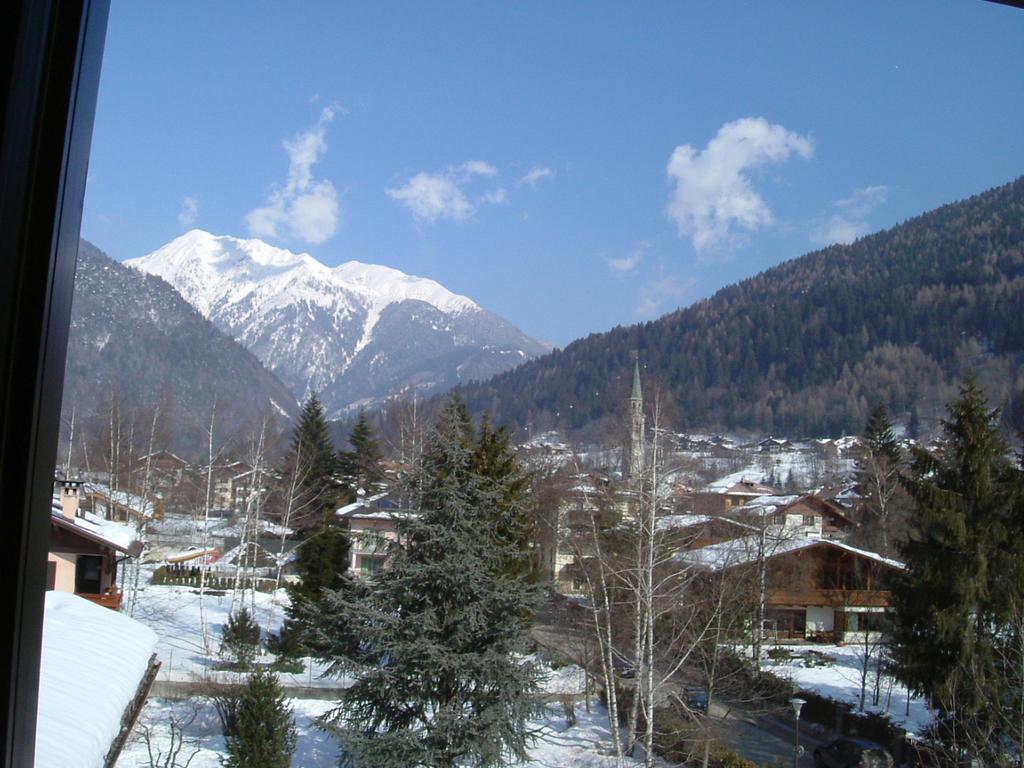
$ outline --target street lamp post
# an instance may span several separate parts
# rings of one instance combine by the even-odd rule
[[[799,760],[801,755],[800,738],[800,717],[802,706],[807,702],[799,698],[792,698],[789,701],[793,709],[796,721],[795,738],[794,758],[793,762],[794,768],[799,768]]]

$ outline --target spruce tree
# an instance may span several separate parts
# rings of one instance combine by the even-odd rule
[[[237,666],[242,669],[248,669],[257,654],[261,637],[261,629],[246,607],[242,606],[238,611],[230,615],[223,629],[221,648],[221,653],[231,656]]]
[[[314,508],[311,512],[332,511],[338,500],[335,477],[338,469],[334,448],[330,435],[324,407],[314,392],[307,399],[293,433],[291,447],[285,462],[288,468],[297,460],[302,461],[301,491]]]
[[[302,463],[295,505],[303,510],[303,520],[298,525],[300,540],[296,547],[296,569],[300,583],[288,587],[290,601],[283,627],[275,642],[275,650],[288,655],[298,655],[309,648],[305,638],[304,617],[311,604],[317,602],[324,588],[341,589],[345,587],[350,557],[347,531],[335,514],[339,505],[351,499],[342,493],[335,476],[339,469],[322,404],[315,393],[308,398],[293,434],[292,446],[286,461],[286,470],[290,470],[297,461]]]
[[[861,497],[858,507],[861,528],[860,537],[863,543],[886,554],[893,554],[894,534],[902,529],[902,517],[905,513],[905,497],[901,483],[901,471],[902,453],[885,405],[879,403],[874,406],[867,420],[856,462],[855,475],[858,491]]]
[[[296,747],[297,735],[290,707],[274,673],[263,668],[253,673],[235,701],[229,707],[232,716],[224,731],[227,756],[221,763],[226,768],[290,768]]]
[[[917,449],[907,488],[914,502],[909,537],[901,550],[908,569],[893,584],[894,625],[892,646],[900,677],[915,690],[928,695],[946,715],[942,736],[950,742],[956,755],[968,749],[977,757],[997,758],[1004,749],[999,732],[1006,730],[1006,717],[1014,717],[1009,704],[1020,699],[1020,661],[1008,665],[1002,650],[1020,640],[1024,616],[1024,579],[1020,578],[1024,546],[1024,521],[1021,514],[1021,471],[1007,458],[1008,448],[997,428],[998,414],[988,408],[985,397],[972,378],[960,390],[959,399],[950,405],[939,450],[933,455]]]
[[[410,488],[415,512],[401,524],[399,546],[387,568],[367,586],[362,600],[351,600],[346,593],[329,591],[315,625],[328,646],[338,626],[351,629],[362,641],[355,647],[346,641],[325,655],[335,669],[353,675],[356,681],[345,692],[331,723],[350,765],[396,768],[408,766],[500,765],[526,756],[528,718],[538,711],[536,665],[525,658],[531,615],[540,595],[516,564],[527,558],[518,523],[524,502],[520,473],[504,440],[485,429],[482,442],[475,436],[464,406],[456,400],[448,404]]]
[[[343,474],[353,482],[357,488],[362,488],[367,491],[384,479],[381,464],[383,457],[374,429],[365,411],[361,410],[348,438],[351,450],[340,454],[339,458]]]

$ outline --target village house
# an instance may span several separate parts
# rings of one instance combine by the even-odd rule
[[[105,484],[93,482],[82,483],[80,503],[81,507],[104,519],[116,522],[127,522],[138,523],[145,519],[163,520],[165,508],[162,501],[148,501],[139,496],[123,490],[112,490]]]
[[[188,468],[188,462],[169,451],[162,450],[138,458],[135,462],[133,473],[137,479],[136,485],[141,486],[143,477],[148,470],[150,476],[149,481],[151,487],[163,490],[170,490],[180,484]]]
[[[768,495],[779,495],[781,489],[743,477],[739,482],[715,483],[708,486],[702,491],[693,493],[690,499],[691,510],[694,514],[721,515],[735,508],[742,507],[757,498]]]
[[[855,527],[855,523],[848,517],[845,510],[836,504],[814,495],[765,495],[757,498],[738,508],[733,508],[727,515],[732,518],[749,524],[756,529],[764,527],[773,536],[783,538],[823,538],[832,539],[843,538]]]
[[[548,541],[539,552],[541,567],[564,592],[575,592],[581,588],[582,567],[588,558],[592,557],[593,531],[595,523],[600,530],[610,529],[635,513],[637,496],[627,482],[615,481],[600,473],[579,473],[571,478],[571,484],[562,495],[552,517],[554,527]]]
[[[679,553],[677,563],[714,572],[734,571],[754,595],[758,593],[757,580],[760,562],[765,564],[765,615],[764,638],[782,641],[856,641],[886,628],[891,602],[888,580],[905,567],[900,562],[869,551],[855,548],[840,541],[816,538],[781,538],[750,536]]]
[[[346,523],[350,536],[350,572],[364,579],[372,578],[383,570],[386,564],[390,545],[399,541],[399,526],[401,521],[408,518],[411,513],[402,510],[398,503],[386,492],[363,498],[336,510],[337,517]]]
[[[132,526],[111,521],[82,509],[80,505],[81,482],[60,481],[52,503],[47,578],[47,589],[75,594],[116,611],[120,608],[122,596],[117,587],[117,570],[119,562],[128,557],[138,557],[142,550],[142,543],[138,541]]]
[[[760,452],[766,453],[775,454],[784,452],[792,447],[790,441],[783,439],[781,440],[770,436],[757,444]]]

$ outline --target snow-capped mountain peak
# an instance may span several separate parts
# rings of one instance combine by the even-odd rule
[[[129,266],[160,276],[176,288],[198,311],[250,349],[302,399],[311,391],[319,391],[327,404],[340,411],[356,400],[372,399],[413,385],[427,390],[437,384],[438,372],[431,367],[429,355],[444,357],[454,373],[441,375],[450,383],[494,374],[547,349],[466,297],[453,293],[434,280],[409,275],[389,267],[350,261],[331,268],[305,253],[296,254],[255,239],[242,239],[193,229],[146,256],[126,261]],[[466,360],[452,358],[453,349],[487,355],[494,363],[466,365]],[[380,376],[383,370],[392,381],[360,386],[351,376]],[[415,367],[432,368],[425,387],[415,383],[423,378]],[[380,332],[390,339],[388,350],[375,343]],[[400,359],[390,360],[396,345],[404,348]],[[336,389],[335,403],[328,402]]]

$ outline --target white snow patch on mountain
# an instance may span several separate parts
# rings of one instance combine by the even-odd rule
[[[494,349],[474,367],[472,375],[481,377],[509,368],[508,358],[529,358],[548,349],[484,310],[469,298],[453,293],[434,280],[408,275],[394,268],[352,261],[330,268],[305,253],[296,254],[258,240],[219,236],[195,228],[148,255],[126,261],[128,265],[166,280],[198,311],[256,355],[301,399],[314,390],[335,401],[327,404],[330,411],[338,413],[359,397],[385,398],[429,367],[456,349],[464,357],[493,343]],[[382,354],[384,363],[367,372],[363,359]]]

